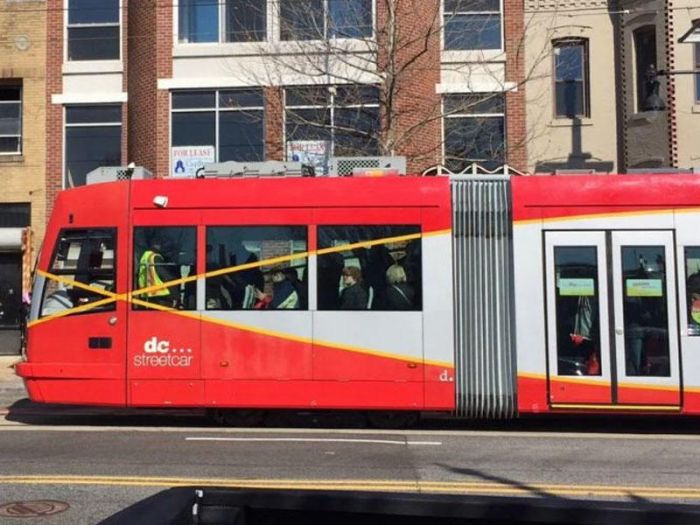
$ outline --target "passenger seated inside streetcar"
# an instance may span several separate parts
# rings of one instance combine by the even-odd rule
[[[256,288],[254,294],[257,301],[253,307],[256,309],[299,309],[299,295],[293,284],[286,276],[284,271],[281,267],[277,267],[270,271],[270,279],[272,284],[270,293],[266,293]]]
[[[346,266],[342,272],[342,280],[343,287],[340,293],[340,310],[364,310],[370,308],[369,304],[370,298],[368,292],[364,287],[361,270],[355,266]]]
[[[412,310],[414,307],[414,302],[415,292],[413,286],[407,283],[407,277],[404,268],[398,264],[394,264],[387,269],[386,273],[387,287],[385,293],[385,308],[391,310]]]

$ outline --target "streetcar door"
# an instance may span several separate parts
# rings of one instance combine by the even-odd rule
[[[129,314],[127,367],[129,404],[137,406],[185,406],[202,405],[204,397],[204,389],[201,377],[201,351],[200,319],[197,310],[197,281],[187,279],[196,275],[198,270],[197,228],[199,213],[183,211],[168,211],[167,215],[160,210],[135,211],[131,247],[131,301]]]
[[[606,267],[606,237],[604,232],[547,232],[545,237],[548,358],[550,403],[554,404],[571,403],[596,404],[608,404],[613,403],[609,335],[608,286]]]
[[[675,284],[675,263],[672,233],[667,231],[612,232],[612,263],[614,298],[614,330],[617,379],[617,400],[618,404],[657,405],[680,405],[680,380],[678,338],[677,302]]]

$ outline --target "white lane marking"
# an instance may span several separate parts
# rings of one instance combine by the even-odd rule
[[[185,441],[204,441],[227,442],[284,442],[307,443],[351,443],[374,444],[400,445],[427,446],[441,446],[443,442],[431,441],[416,441],[394,440],[338,438],[249,438],[242,437],[238,438],[234,437],[185,437]]]

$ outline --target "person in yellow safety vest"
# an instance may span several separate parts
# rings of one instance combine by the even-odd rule
[[[157,265],[162,265],[164,260],[162,255],[160,254],[161,248],[159,243],[155,242],[151,244],[151,249],[147,249],[142,255],[139,263],[137,280],[138,288],[141,289],[162,285],[164,282],[158,272]],[[167,288],[159,288],[144,293],[146,300],[159,303],[171,305],[170,290]]]

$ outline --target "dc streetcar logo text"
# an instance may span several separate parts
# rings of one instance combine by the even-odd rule
[[[160,340],[155,336],[145,341],[143,348],[144,354],[134,355],[134,367],[187,367],[191,365],[193,357],[191,348],[172,348],[170,342],[166,340]]]

